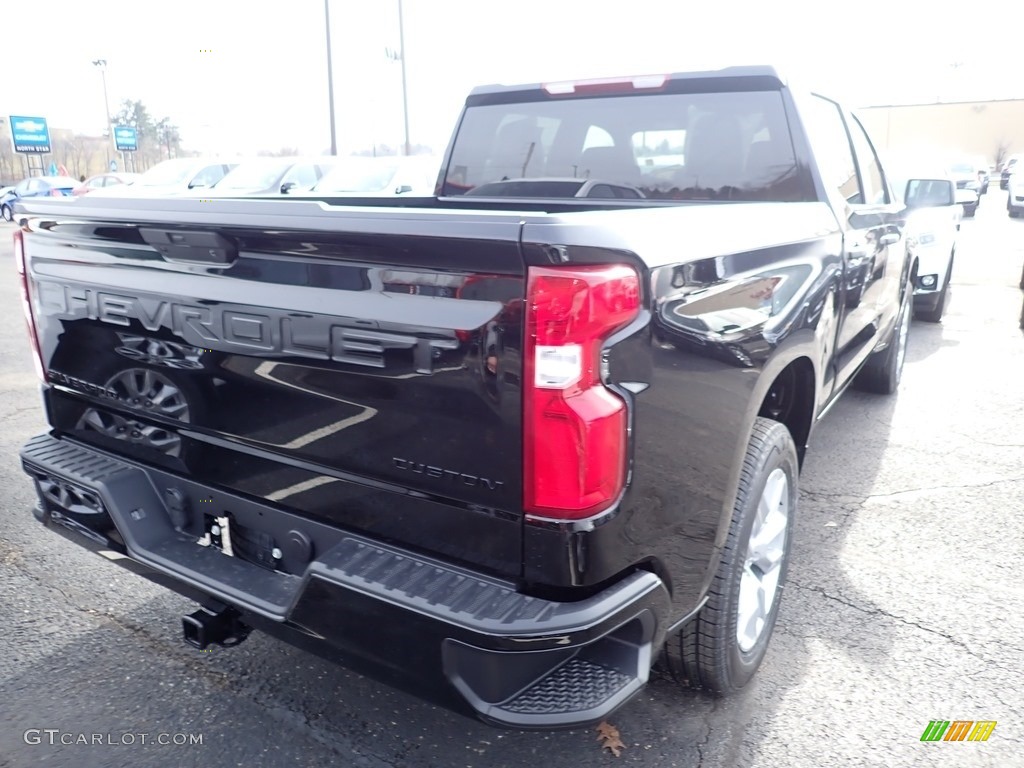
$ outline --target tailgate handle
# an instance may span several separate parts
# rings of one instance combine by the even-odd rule
[[[231,265],[237,257],[237,246],[234,241],[216,232],[154,229],[141,228],[140,233],[145,242],[153,247],[168,261],[204,264]]]

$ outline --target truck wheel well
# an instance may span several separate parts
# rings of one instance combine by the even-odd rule
[[[797,447],[797,453],[801,466],[803,461],[812,423],[814,406],[814,369],[809,359],[803,357],[795,360],[788,365],[778,374],[770,386],[757,415],[783,423],[790,432]]]

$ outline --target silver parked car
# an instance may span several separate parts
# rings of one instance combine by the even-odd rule
[[[292,194],[307,191],[316,185],[331,169],[335,158],[329,157],[302,158],[298,157],[263,157],[242,161],[211,189],[202,190],[201,194],[215,197]]]
[[[430,155],[413,155],[409,156],[367,157],[353,157],[339,158],[338,163],[312,190],[313,194],[354,196],[389,196],[396,195],[429,196],[433,195],[440,167],[440,158]]]
[[[188,194],[191,190],[212,188],[238,163],[214,158],[180,158],[167,160],[159,163],[137,177],[131,185],[124,184],[97,190],[89,194],[96,196],[175,196]]]

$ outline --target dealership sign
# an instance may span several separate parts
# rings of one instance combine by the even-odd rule
[[[137,151],[137,133],[135,128],[131,126],[116,126],[114,130],[115,146],[118,151]]]
[[[41,154],[51,153],[50,139],[46,118],[38,117],[17,116],[13,115],[9,117],[14,152],[30,154],[34,153]]]

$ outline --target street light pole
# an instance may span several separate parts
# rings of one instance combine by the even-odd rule
[[[324,0],[326,35],[329,104],[330,126],[331,156],[337,156],[336,128],[334,99],[333,72],[330,27],[329,4],[329,0]]]
[[[402,83],[403,116],[404,120],[404,154],[407,156],[411,154],[411,148],[409,134],[409,124],[407,100],[406,67],[406,62],[404,40],[403,5],[402,0],[398,0],[399,29],[400,37],[400,59]]]
[[[108,95],[105,73],[107,64],[105,59],[92,60],[92,64],[100,69],[103,86],[105,110],[106,122],[106,129],[108,136],[108,140],[105,145],[106,149],[106,159],[107,165],[109,168],[110,156],[110,142],[113,141],[113,137]]]

